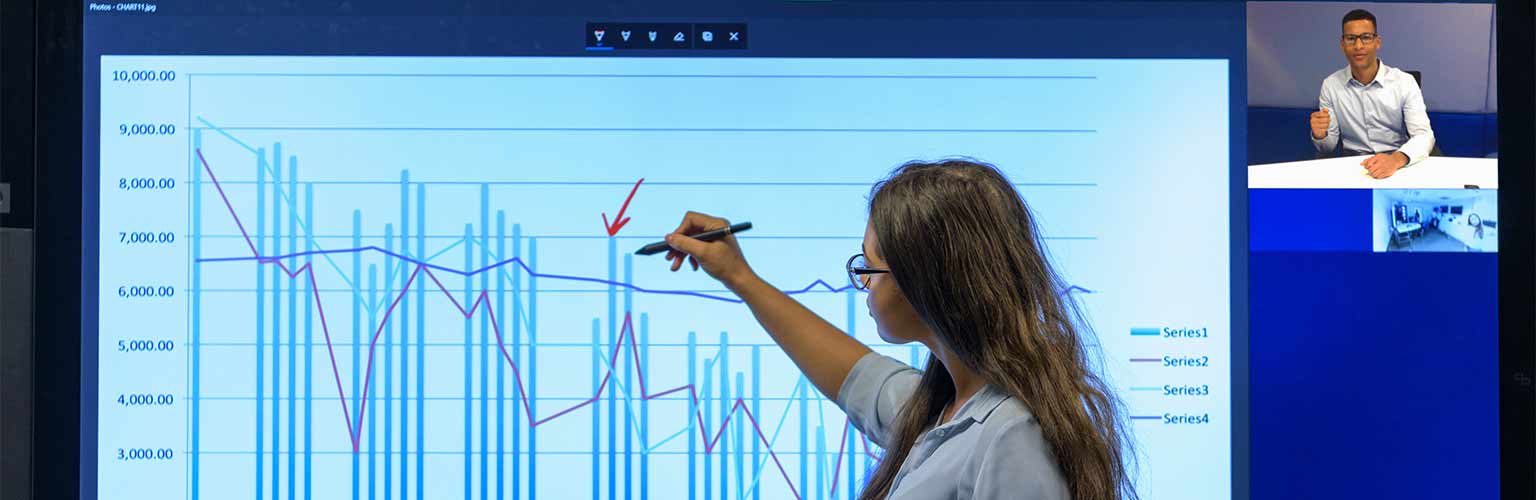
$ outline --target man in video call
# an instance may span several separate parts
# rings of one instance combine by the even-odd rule
[[[1369,155],[1361,163],[1372,178],[1388,178],[1402,168],[1423,160],[1433,150],[1434,138],[1420,88],[1412,75],[1381,63],[1377,56],[1382,40],[1379,34],[1375,16],[1367,11],[1358,9],[1348,12],[1343,19],[1340,46],[1349,66],[1328,76],[1322,83],[1319,99],[1320,108],[1310,118],[1311,137],[1320,157]]]

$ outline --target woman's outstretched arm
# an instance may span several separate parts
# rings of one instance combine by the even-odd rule
[[[871,350],[756,274],[747,264],[734,235],[711,243],[685,236],[728,226],[727,220],[689,211],[677,230],[667,236],[667,242],[674,250],[666,257],[672,261],[672,271],[680,269],[686,259],[695,270],[701,268],[728,288],[749,306],[756,319],[798,367],[825,396],[836,401],[839,389],[857,361]]]

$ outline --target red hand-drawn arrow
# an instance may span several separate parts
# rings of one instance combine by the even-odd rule
[[[626,210],[644,179],[642,178],[637,181],[615,217],[611,224],[606,214],[603,212],[602,216],[608,235],[611,237],[615,236],[631,219],[624,216]]]

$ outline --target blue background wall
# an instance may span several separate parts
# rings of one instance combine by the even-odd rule
[[[1498,331],[1497,253],[1372,253],[1372,190],[1331,189],[1250,189],[1250,251],[1252,498],[1256,500],[1307,498],[1477,499],[1497,498],[1500,472],[1497,381]]]
[[[1497,257],[1489,254],[1255,252],[1251,257],[1252,369],[1253,499],[1486,499],[1498,497],[1499,451],[1497,376]]]

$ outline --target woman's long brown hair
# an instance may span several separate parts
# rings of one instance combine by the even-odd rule
[[[1052,270],[1028,208],[1011,182],[992,165],[966,160],[950,160],[934,163],[913,162],[903,165],[874,187],[870,200],[870,219],[883,256],[899,288],[924,322],[966,367],[980,375],[986,382],[1019,400],[1032,412],[1074,500],[1116,500],[1137,498],[1129,471],[1135,459],[1120,402],[1104,381],[1092,371],[1083,336],[1092,335],[1065,283]],[[953,383],[943,364],[931,354],[917,390],[899,415],[887,449],[861,495],[861,500],[885,499],[899,469],[919,435],[935,424],[944,407],[955,399]]]

